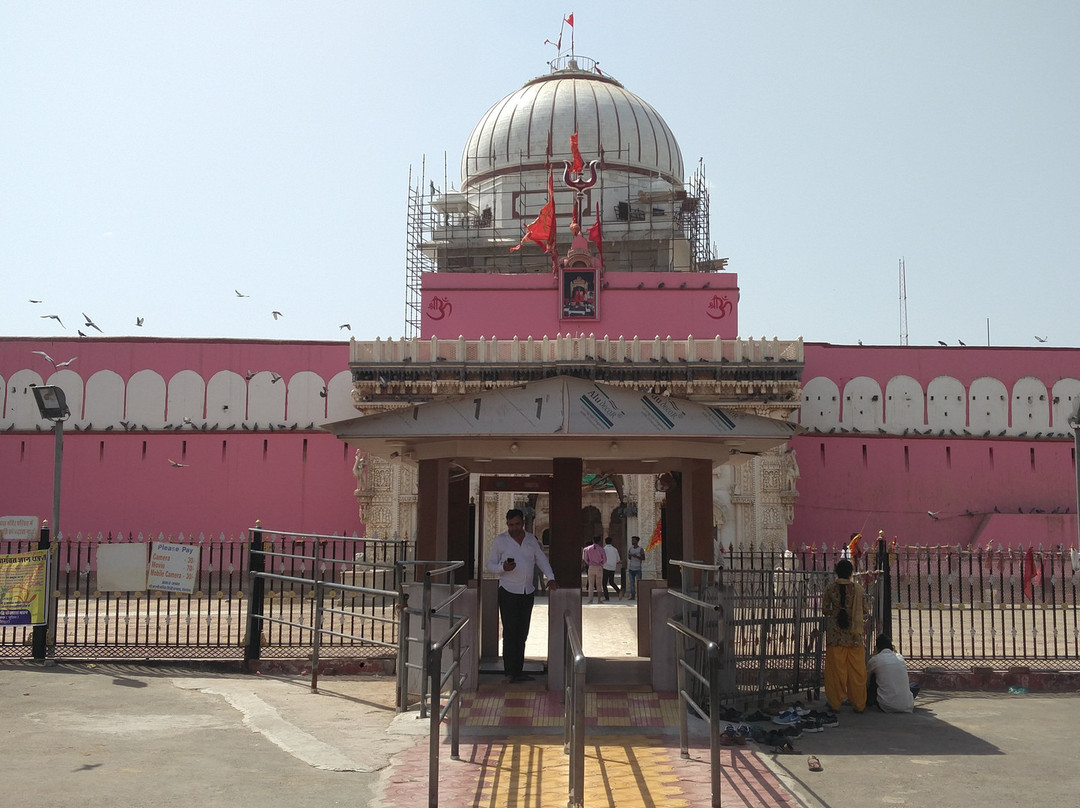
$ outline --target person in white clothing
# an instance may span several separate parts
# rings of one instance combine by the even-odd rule
[[[610,537],[605,540],[604,553],[605,551],[605,560],[603,564],[602,581],[604,600],[609,602],[608,584],[612,587],[620,600],[622,599],[622,594],[620,589],[616,582],[616,573],[619,567],[621,561],[620,554],[613,544]]]
[[[503,629],[503,653],[504,673],[510,682],[529,681],[533,678],[524,672],[525,648],[530,626],[535,593],[534,581],[536,567],[547,577],[547,591],[557,589],[554,572],[537,538],[524,530],[524,515],[520,509],[510,509],[506,515],[507,531],[496,535],[485,565],[488,572],[499,575],[498,603]]]
[[[914,693],[908,679],[908,672],[904,658],[896,652],[888,635],[882,634],[877,638],[875,655],[871,656],[867,664],[868,679],[867,684],[867,705],[876,704],[883,712],[912,712],[914,708]]]

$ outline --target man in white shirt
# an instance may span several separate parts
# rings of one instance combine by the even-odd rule
[[[504,672],[509,682],[531,681],[532,677],[523,672],[526,645],[535,595],[535,568],[539,568],[547,578],[547,590],[551,591],[557,588],[554,572],[537,538],[524,530],[524,513],[519,509],[510,509],[506,516],[507,531],[497,535],[491,547],[485,566],[488,572],[499,575],[498,603],[503,629],[503,650]]]
[[[605,560],[603,564],[603,570],[602,577],[604,600],[609,602],[608,585],[612,587],[621,601],[622,595],[619,587],[616,583],[616,574],[621,559],[618,551],[614,546],[610,537],[605,540],[604,552],[605,550]]]
[[[914,707],[914,697],[908,678],[908,672],[904,658],[894,651],[890,638],[883,633],[876,640],[876,652],[867,663],[868,680],[867,685],[868,694],[867,705],[876,703],[883,712],[912,712]]]

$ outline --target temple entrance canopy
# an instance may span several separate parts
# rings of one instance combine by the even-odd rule
[[[455,521],[447,511],[449,482],[472,474],[553,475],[552,561],[558,576],[562,568],[573,578],[581,561],[577,537],[561,551],[558,536],[559,489],[578,490],[576,509],[570,501],[561,504],[572,509],[575,521],[580,510],[580,485],[583,474],[657,474],[674,471],[683,478],[682,490],[698,492],[685,498],[683,528],[690,535],[707,532],[711,550],[711,476],[713,467],[742,462],[785,443],[799,428],[792,423],[654,393],[562,374],[530,383],[414,405],[324,425],[334,435],[375,455],[412,460],[420,465],[420,524],[417,549],[433,558],[453,558],[445,527]],[[435,535],[425,535],[426,514],[444,512],[435,522]],[[687,557],[705,558],[703,541],[695,540],[693,553],[687,545]],[[702,477],[695,487],[687,488],[688,477]],[[694,497],[701,497],[698,509],[705,517],[695,516]],[[560,483],[562,473],[574,478]]]

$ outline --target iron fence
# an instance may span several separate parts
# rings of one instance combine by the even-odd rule
[[[746,594],[760,593],[758,622],[752,609],[747,614],[748,624],[737,629],[736,648],[749,648],[755,640],[755,627],[783,597],[767,591],[766,578],[754,579],[772,569],[776,582],[805,573],[811,582],[805,593],[790,599],[790,609],[804,608],[809,616],[820,613],[820,594],[839,558],[850,557],[856,568],[856,577],[868,591],[867,647],[878,633],[890,633],[896,647],[913,667],[969,668],[973,666],[1004,668],[1020,665],[1043,670],[1080,670],[1080,572],[1074,570],[1068,549],[965,549],[954,546],[910,546],[885,548],[883,541],[875,552],[850,554],[846,546],[777,552],[746,551],[729,548],[724,554],[724,579]]]
[[[65,537],[53,542],[57,566],[55,598],[57,619],[54,652],[57,659],[244,659],[251,544],[248,537],[131,534]],[[412,555],[411,541],[360,537],[315,537],[263,530],[264,548],[284,556],[314,555],[313,542],[321,543],[319,568],[300,558],[273,560],[268,571],[297,578],[308,578],[310,582],[273,581],[266,587],[266,614],[290,623],[310,622],[316,609],[314,580],[317,575],[346,584],[393,581],[393,564]],[[96,551],[103,545],[134,543],[148,545],[155,541],[197,546],[200,559],[192,594],[156,590],[114,591],[101,590]],[[396,622],[380,622],[386,607],[375,598],[361,593],[339,593],[331,605],[352,612],[348,617],[334,614],[332,629],[340,629],[344,620],[351,621],[347,633],[359,632],[381,642],[396,642]],[[310,653],[310,637],[294,626],[273,623],[264,627],[263,657],[304,658]],[[32,627],[0,625],[0,658],[29,657],[32,651]],[[323,656],[370,657],[386,655],[382,646],[331,635],[321,649]],[[0,554],[24,553],[36,548],[37,541],[2,540]]]

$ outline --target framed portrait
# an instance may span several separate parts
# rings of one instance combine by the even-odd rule
[[[598,318],[597,268],[563,267],[561,271],[561,319],[594,320]]]

